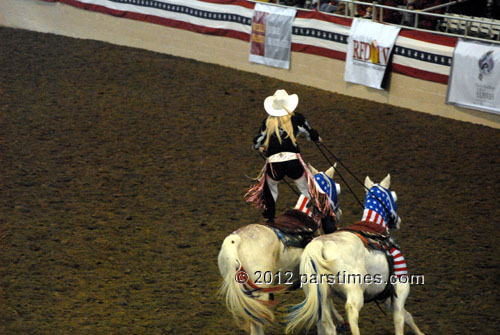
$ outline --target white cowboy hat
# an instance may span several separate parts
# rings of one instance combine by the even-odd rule
[[[264,107],[267,113],[272,116],[279,117],[284,116],[294,111],[298,104],[298,96],[295,94],[289,95],[285,90],[281,89],[275,92],[273,96],[267,97],[264,101]]]

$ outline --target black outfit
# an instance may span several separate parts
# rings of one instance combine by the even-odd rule
[[[268,148],[266,150],[267,156],[282,152],[291,152],[300,153],[299,145],[295,146],[284,130],[280,128],[280,135],[282,140],[281,144],[275,133],[271,135]],[[319,135],[317,131],[312,128],[302,114],[295,112],[291,119],[295,138],[297,138],[299,134],[304,133],[311,140],[315,142],[319,140]],[[267,118],[263,120],[263,121],[259,131],[259,135],[256,136],[253,141],[254,145],[254,149],[257,149],[264,144],[267,135],[266,122]]]
[[[272,163],[268,163],[266,167],[266,174],[271,180],[266,179],[264,186],[264,200],[266,204],[266,209],[263,214],[266,219],[273,221],[275,214],[275,196],[277,199],[277,182],[282,180],[286,176],[293,179],[303,194],[307,196],[307,180],[304,188],[304,181],[301,179],[304,174],[304,168],[298,158],[285,161]],[[301,153],[298,144],[294,145],[291,139],[285,131],[280,126],[279,131],[280,131],[281,143],[275,133],[271,135],[268,147],[266,149],[266,156],[269,157],[276,154],[284,152]],[[296,139],[302,132],[311,140],[316,142],[319,138],[318,132],[311,127],[303,115],[299,113],[294,113],[291,118],[294,134]],[[266,122],[267,118],[263,121],[258,134],[253,141],[253,146],[256,151],[259,147],[263,146],[267,136]]]

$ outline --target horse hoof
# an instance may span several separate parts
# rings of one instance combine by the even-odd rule
[[[337,332],[342,334],[345,333],[350,332],[350,327],[348,322],[346,322],[342,324],[337,326],[336,329]]]

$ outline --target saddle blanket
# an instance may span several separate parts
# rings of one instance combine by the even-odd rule
[[[339,231],[348,231],[356,234],[363,242],[368,249],[373,250],[379,250],[384,252],[387,254],[389,263],[393,266],[393,272],[398,278],[408,274],[406,262],[402,254],[398,245],[395,240],[384,227],[373,222],[365,221],[361,221],[349,226],[339,229]]]
[[[285,246],[303,248],[313,239],[315,231],[320,227],[312,218],[305,213],[297,209],[289,209],[284,212],[274,220],[274,222],[265,224],[273,230]]]

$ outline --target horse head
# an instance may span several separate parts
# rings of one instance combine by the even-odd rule
[[[309,164],[309,168],[314,177],[315,186],[319,193],[324,194],[328,197],[331,209],[332,209],[335,215],[337,223],[341,220],[342,214],[338,201],[338,197],[341,193],[341,189],[340,185],[333,180],[334,175],[336,167],[336,163],[325,172],[320,172],[313,167],[313,166]]]
[[[400,228],[401,220],[397,213],[397,204],[396,206],[397,196],[395,192],[389,190],[391,182],[390,173],[379,183],[375,183],[367,176],[364,183],[367,192],[365,200],[365,208],[363,216],[363,220],[372,221],[386,226],[390,229],[394,229],[398,230]]]

